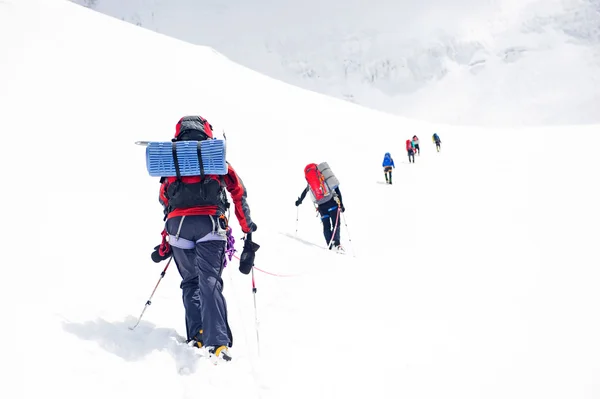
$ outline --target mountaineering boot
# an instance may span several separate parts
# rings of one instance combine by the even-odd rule
[[[203,347],[203,342],[202,338],[203,330],[200,330],[198,334],[193,338],[188,340],[187,343],[189,346],[201,348]]]
[[[336,245],[338,246],[335,246],[335,249],[337,253],[343,254],[345,253],[345,249],[340,245]]]
[[[222,360],[227,361],[231,361],[232,359],[227,347],[223,345],[222,346],[216,347],[212,346],[208,346],[207,348],[211,358],[221,359]]]

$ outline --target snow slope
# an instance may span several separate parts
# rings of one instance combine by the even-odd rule
[[[59,397],[64,398],[242,398],[345,398],[349,397],[410,398],[597,398],[600,394],[600,322],[597,317],[599,263],[596,251],[599,195],[596,188],[598,126],[524,129],[502,129],[435,126],[444,143],[438,155],[429,140],[434,126],[382,113],[284,84],[232,63],[214,50],[181,42],[59,0],[1,0],[0,5],[0,131],[3,137],[2,166],[8,172],[0,201],[4,211],[2,303],[1,398]],[[152,264],[149,254],[160,238],[163,214],[157,200],[158,181],[146,174],[143,148],[133,145],[138,139],[167,140],[180,116],[201,113],[220,131],[227,131],[229,160],[244,179],[258,230],[254,238],[261,246],[257,258],[255,310],[250,277],[240,274],[234,261],[223,272],[234,341],[232,363],[215,367],[176,342],[184,331],[178,274],[171,265],[138,329],[130,331],[165,266]],[[349,252],[345,257],[324,251],[320,227],[309,202],[298,208],[298,222],[293,203],[305,185],[302,172],[306,163],[327,160],[340,179],[346,208],[342,239]],[[412,166],[404,161],[404,140],[414,134],[421,136],[423,153]],[[380,163],[386,150],[396,159],[393,187],[384,185]],[[234,221],[238,246],[241,232]]]
[[[99,11],[161,33],[194,43],[213,47],[233,60],[268,75],[295,85],[396,114],[428,121],[496,126],[587,124],[600,122],[600,82],[600,0],[437,0],[413,1],[409,0],[337,1],[303,0],[270,1],[156,0],[72,0]]]

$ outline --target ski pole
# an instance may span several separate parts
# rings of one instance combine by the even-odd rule
[[[260,357],[259,331],[258,326],[259,325],[257,313],[256,296],[257,289],[256,288],[254,274],[254,268],[252,268],[252,290],[254,299],[255,319],[255,329],[256,331],[257,345],[258,354]]]
[[[171,256],[165,267],[161,273],[160,277],[153,290],[142,311],[137,321],[134,326],[128,328],[131,330],[133,330],[137,327],[141,320],[147,308],[147,307],[151,305],[151,301],[156,291],[158,286],[163,278],[164,278],[166,271],[168,268],[173,258],[173,256]]]
[[[342,217],[344,221],[344,224],[346,228],[346,230],[352,251],[353,255],[353,257],[356,257],[351,238],[350,237],[349,231],[344,214],[342,212]]]

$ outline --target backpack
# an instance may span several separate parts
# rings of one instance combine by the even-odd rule
[[[412,141],[409,139],[407,139],[406,142],[406,150],[409,151],[413,149]]]
[[[339,186],[339,182],[337,178],[332,171],[327,162],[323,162],[319,164],[318,165],[318,169],[323,175],[324,176],[326,185],[333,191],[334,190]]]
[[[393,160],[390,153],[385,153],[384,158],[382,165],[384,167],[391,166],[393,162]]]
[[[440,139],[437,133],[434,133],[433,136],[433,140],[437,142],[438,141],[440,141]]]
[[[306,166],[304,170],[305,178],[308,184],[314,202],[319,205],[328,201],[333,197],[333,189],[327,184],[327,180],[324,174],[316,163],[311,163]],[[331,175],[337,182],[337,180],[331,171]],[[329,169],[327,164],[327,169]]]
[[[164,194],[168,201],[168,207],[165,211],[166,215],[175,209],[188,208],[202,206],[208,206],[215,207],[216,213],[223,214],[229,208],[229,204],[225,190],[225,184],[222,175],[204,174],[204,168],[201,169],[201,175],[191,176],[180,176],[178,167],[178,176],[161,177],[161,183],[166,181],[168,183],[165,187]],[[175,136],[172,140],[173,143],[180,141],[196,141],[200,142],[206,140],[213,139],[212,130],[212,126],[204,118],[197,116],[187,116],[180,119],[177,124]]]

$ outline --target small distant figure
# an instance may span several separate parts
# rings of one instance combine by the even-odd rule
[[[412,139],[412,141],[413,147],[415,152],[420,156],[420,151],[419,140],[417,136],[415,134]]]
[[[435,143],[437,152],[440,152],[441,146],[441,141],[439,135],[436,133],[434,133],[432,137],[433,142]]]
[[[392,169],[395,168],[394,162],[389,152],[385,153],[382,165],[384,169],[384,172],[386,183],[391,185],[392,183]]]
[[[414,153],[414,149],[412,141],[409,139],[407,139],[406,142],[406,149],[408,154],[409,162],[410,164],[411,162],[413,163],[415,162]]]

